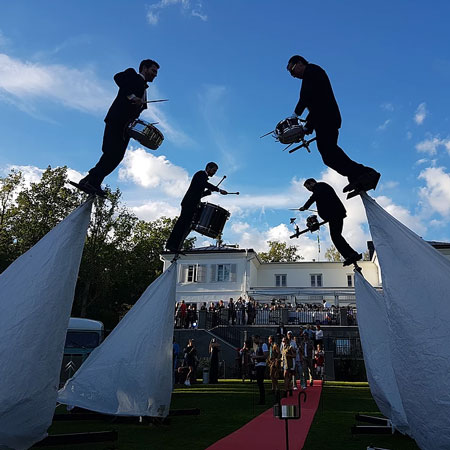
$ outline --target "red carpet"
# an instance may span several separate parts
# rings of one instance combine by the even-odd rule
[[[273,415],[273,409],[271,408],[266,411],[236,431],[210,446],[205,450],[285,450],[286,446],[285,429],[285,421],[277,419]],[[319,403],[322,387],[321,381],[315,381],[313,387],[308,387],[306,391],[307,399],[305,403],[302,395],[301,419],[296,420],[289,420],[289,450],[301,450],[303,446]],[[283,400],[283,404],[294,404],[298,402],[298,391],[294,391],[294,395]]]

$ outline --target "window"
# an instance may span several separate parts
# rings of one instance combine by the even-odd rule
[[[196,264],[190,265],[182,265],[182,273],[181,278],[182,282],[186,283],[201,282],[206,282],[206,265]]]
[[[347,276],[347,286],[349,287],[353,287],[353,275],[349,274]]]
[[[322,274],[312,274],[310,275],[311,283],[311,287],[322,287]]]
[[[236,264],[218,264],[212,265],[211,276],[211,282],[236,282]]]
[[[286,287],[287,285],[287,275],[285,274],[276,274],[275,277],[275,286],[278,287]]]

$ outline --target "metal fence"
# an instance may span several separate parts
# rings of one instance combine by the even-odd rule
[[[210,329],[220,325],[257,325],[278,326],[282,321],[287,325],[305,325],[309,324],[316,325],[357,325],[357,312],[356,308],[346,308],[331,308],[326,310],[310,309],[304,309],[298,310],[292,309],[286,310],[278,309],[274,310],[264,309],[257,309],[248,313],[242,310],[237,311],[232,316],[226,308],[215,311],[206,311],[206,328]]]

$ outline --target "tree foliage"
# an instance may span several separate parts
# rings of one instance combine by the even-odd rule
[[[150,222],[140,220],[131,212],[121,204],[121,194],[118,189],[113,192],[107,189],[107,199],[96,198],[94,204],[78,276],[72,316],[89,317],[103,321],[107,327],[114,327],[123,311],[135,303],[151,282],[161,274],[163,266],[160,256],[174,224],[175,219],[163,218]],[[19,256],[30,248],[85,200],[86,195],[76,190],[67,187],[67,168],[48,168],[44,172],[39,182],[25,186],[23,175],[19,172],[13,171],[6,177],[0,179],[0,272]],[[195,237],[185,241],[185,249],[193,248]]]
[[[304,259],[303,256],[299,255],[297,247],[294,245],[288,246],[285,242],[275,241],[267,241],[270,247],[268,252],[260,252],[259,255],[260,259],[264,262],[295,262]]]
[[[327,249],[325,253],[325,258],[328,260],[326,261],[337,262],[342,262],[343,260],[342,256],[340,254],[334,245],[333,245]]]

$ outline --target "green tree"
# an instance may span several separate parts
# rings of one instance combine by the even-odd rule
[[[342,256],[340,254],[334,245],[333,245],[327,249],[325,253],[325,257],[328,261],[337,262],[342,262],[343,260]]]
[[[16,251],[15,252],[14,239],[11,230],[11,226],[13,214],[13,210],[15,205],[15,197],[17,196],[17,192],[22,185],[23,181],[22,172],[13,170],[5,177],[0,177],[0,273],[15,259]]]
[[[286,243],[278,241],[267,241],[270,247],[268,252],[260,252],[259,255],[260,259],[264,262],[293,262],[298,261],[304,259],[303,256],[299,255],[297,247],[295,245],[289,246]]]
[[[25,252],[35,244],[46,234],[52,229],[81,203],[82,195],[77,191],[72,190],[66,187],[67,177],[67,168],[63,167],[52,169],[49,166],[44,172],[39,182],[33,183],[27,188],[23,188],[18,194],[15,204],[11,210],[10,222],[11,232],[14,242],[16,254],[19,255]]]
[[[119,319],[125,305],[133,305],[152,281],[161,274],[163,266],[160,255],[176,220],[163,218],[150,222],[140,220],[131,212],[121,204],[121,194],[118,189],[113,192],[107,188],[107,199],[95,198],[78,276],[72,315],[84,317],[91,317],[103,321],[107,327],[113,327]],[[1,270],[5,269],[15,259],[31,247],[86,199],[86,195],[76,190],[67,188],[67,171],[66,167],[53,169],[48,167],[44,172],[40,181],[24,189],[22,175],[18,172],[11,172],[6,178],[0,178],[0,244]],[[185,240],[184,249],[192,248],[195,238]]]

